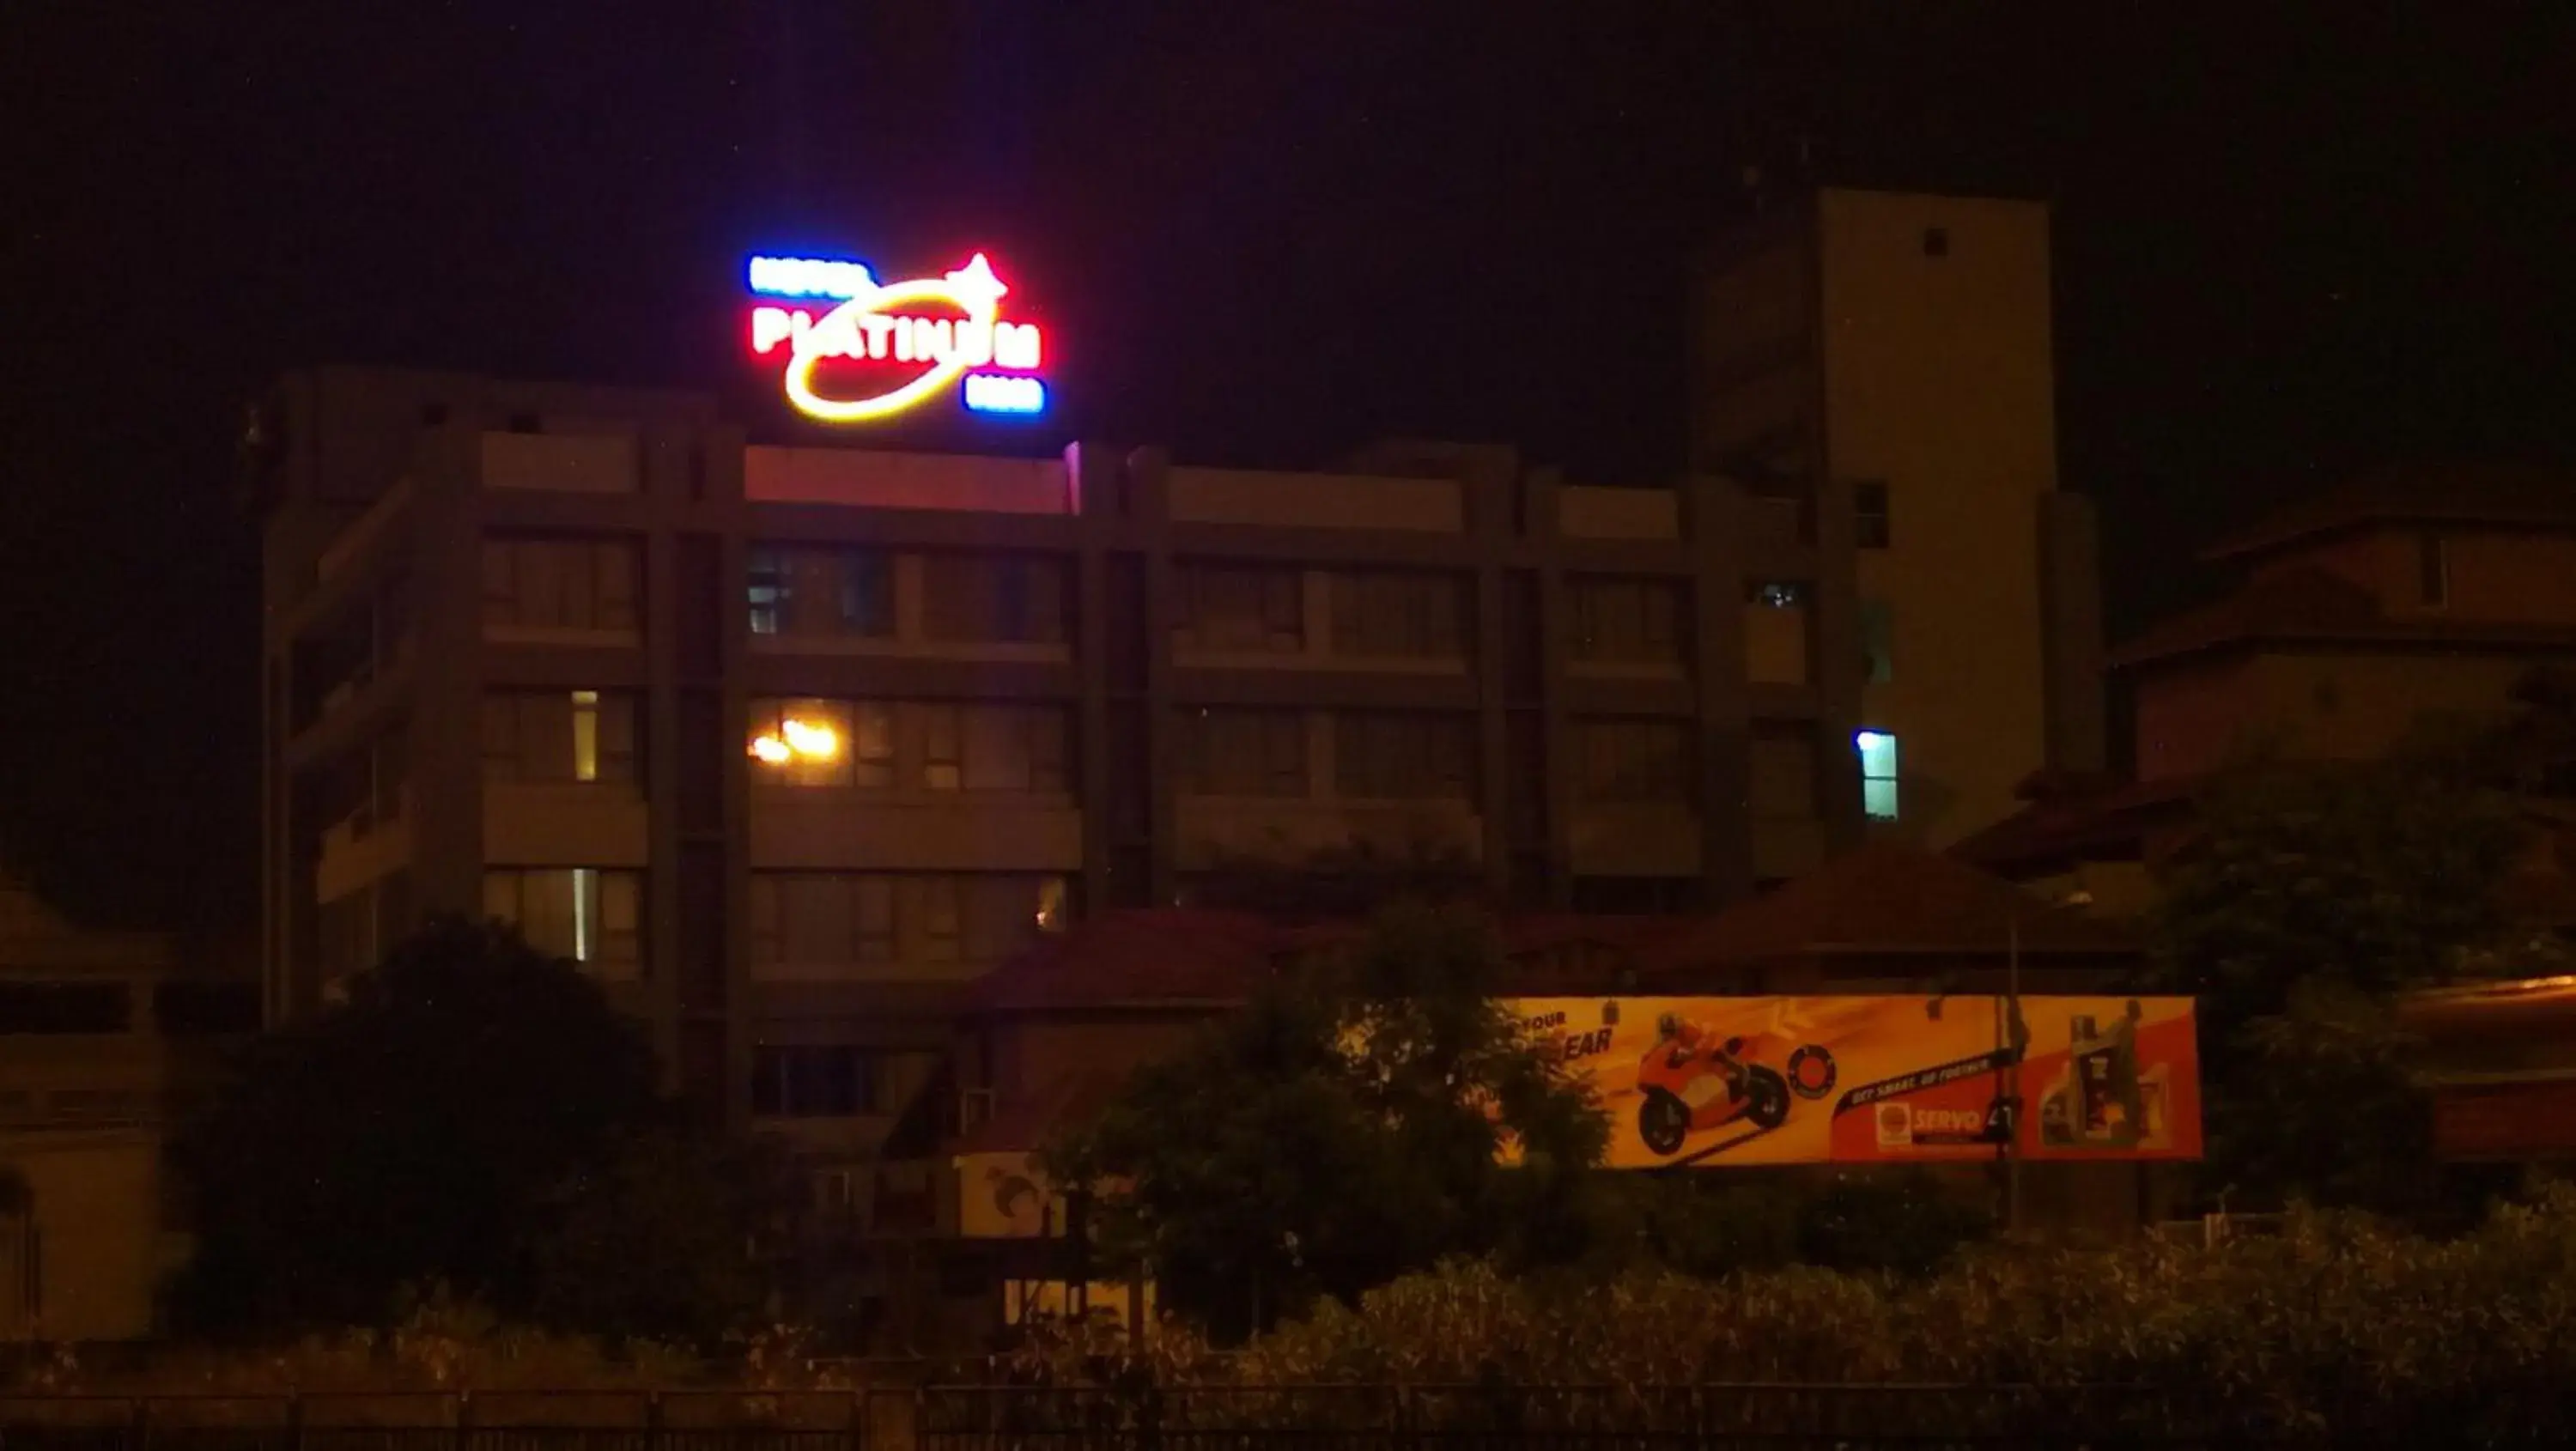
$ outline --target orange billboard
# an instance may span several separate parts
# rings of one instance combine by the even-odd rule
[[[2189,998],[2037,996],[1523,998],[1506,1004],[1534,1038],[1590,1084],[1612,1124],[1607,1163],[1621,1169],[1752,1164],[1941,1162],[1995,1157],[2008,1138],[2027,1160],[2197,1159],[2202,1151],[2194,1008]]]

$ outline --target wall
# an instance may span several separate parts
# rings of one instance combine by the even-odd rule
[[[1827,461],[1835,479],[1884,481],[1890,498],[1892,545],[1859,553],[1859,596],[1890,602],[1894,618],[1893,679],[1864,688],[1862,722],[1898,736],[1903,777],[1901,826],[1932,844],[1946,843],[2014,811],[2016,783],[2046,760],[2046,665],[2042,649],[2039,541],[2040,501],[2056,487],[2048,214],[2036,203],[1831,191],[1818,199]],[[1925,255],[1928,228],[1947,233],[1947,255]]]
[[[0,1343],[16,1337],[71,1341],[139,1339],[153,1333],[157,1284],[183,1257],[184,1240],[162,1232],[161,1135],[141,1129],[0,1131],[0,1166],[24,1178],[32,1193],[32,1213],[38,1236],[42,1308],[35,1324],[12,1324],[13,1287],[0,1283]]]
[[[2254,749],[2275,748],[2298,758],[2356,760],[2383,755],[2431,717],[2496,715],[2511,709],[2511,691],[2537,661],[2535,655],[2283,649],[2248,657],[2190,660],[2143,669],[2135,689],[2139,779],[2184,778],[2219,769]]]

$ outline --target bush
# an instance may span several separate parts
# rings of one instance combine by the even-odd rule
[[[2300,1212],[2277,1237],[2248,1238],[2211,1250],[2152,1241],[2090,1252],[2001,1245],[1968,1250],[1928,1278],[1793,1266],[1702,1280],[1668,1270],[1633,1271],[1573,1289],[1558,1281],[1513,1280],[1487,1264],[1459,1264],[1394,1282],[1347,1308],[1331,1303],[1220,1361],[1183,1334],[1166,1334],[1148,1370],[1165,1384],[1490,1383],[1627,1387],[1839,1382],[2149,1388],[2220,1424],[2285,1436],[2370,1434],[2399,1442],[2448,1445],[2538,1443],[2576,1434],[2576,1409],[2563,1389],[2576,1383],[2576,1192],[2562,1187],[2494,1213],[2477,1231],[2447,1242],[2410,1235],[2358,1216]]]

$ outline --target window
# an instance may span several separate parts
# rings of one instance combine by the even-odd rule
[[[1340,655],[1365,658],[1456,658],[1463,654],[1464,581],[1453,575],[1378,571],[1336,573],[1332,578],[1334,651]]]
[[[574,962],[593,975],[607,980],[631,980],[642,976],[640,872],[586,868],[492,869],[484,875],[484,906],[488,916],[516,927],[533,948]]]
[[[1892,525],[1888,484],[1882,481],[1861,481],[1853,486],[1855,518],[1855,546],[1864,549],[1885,549],[1892,546]]]
[[[1756,820],[1812,820],[1817,814],[1814,738],[1807,731],[1757,727],[1751,742],[1748,804]]]
[[[753,761],[754,784],[802,787],[854,787],[883,790],[893,785],[893,708],[884,702],[855,702],[809,698],[760,698],[750,702],[748,751]]]
[[[638,778],[636,703],[631,695],[590,690],[494,693],[483,697],[481,722],[483,779],[490,782],[633,784]]]
[[[1174,646],[1214,651],[1298,653],[1305,648],[1304,575],[1298,568],[1183,560],[1175,567]]]
[[[1683,584],[1678,580],[1645,578],[1589,578],[1569,580],[1570,656],[1577,661],[1603,663],[1677,663],[1682,657]]]
[[[1899,814],[1899,774],[1897,737],[1882,731],[1866,729],[1855,732],[1854,741],[1859,760],[1863,785],[1864,813],[1872,820],[1895,821]]]
[[[1758,683],[1800,685],[1809,682],[1812,630],[1808,608],[1810,586],[1800,581],[1754,581],[1747,586],[1744,626],[1745,669],[1748,680]]]
[[[889,554],[876,550],[755,545],[747,560],[747,594],[752,634],[804,638],[890,638],[894,633],[893,559]]]
[[[0,983],[0,1034],[110,1034],[128,1031],[132,1005],[127,987],[122,983],[22,982]]]
[[[919,949],[923,961],[944,963],[959,961],[962,954],[963,925],[960,884],[954,876],[913,877],[908,883],[911,900],[908,906],[920,924]]]
[[[2420,604],[2428,608],[2439,609],[2447,606],[2449,578],[2446,544],[2441,535],[2425,532],[2417,536]]]
[[[990,964],[1014,956],[1042,932],[1061,930],[1068,918],[1069,892],[1064,878],[1004,873],[919,874],[763,872],[750,875],[751,956],[757,976],[831,977],[839,970],[902,962]]]
[[[1893,679],[1893,626],[1892,607],[1887,600],[1872,599],[1859,602],[1858,614],[1863,654],[1863,678],[1867,683],[1882,684]]]
[[[1183,795],[1218,796],[1300,797],[1309,793],[1305,720],[1300,712],[1245,709],[1214,708],[1183,712],[1178,719],[1178,789]]]
[[[1929,227],[1923,230],[1921,242],[1923,255],[1932,258],[1941,258],[1949,255],[1950,239],[1947,228]]]
[[[1004,791],[1061,794],[1067,791],[1067,711],[1057,706],[1005,706],[932,704],[923,707],[925,721],[924,788],[935,790]]]
[[[1696,801],[1690,722],[1680,719],[1630,718],[1598,718],[1573,721],[1578,790],[1582,802],[1604,804],[1667,804],[1689,807]]]
[[[871,1054],[856,1044],[755,1046],[751,1089],[752,1113],[762,1117],[797,1118],[852,1117],[876,1111],[876,1066]]]
[[[923,560],[923,636],[929,640],[950,642],[1060,644],[1066,639],[1067,573],[1062,559],[1040,556],[931,555]]]
[[[220,982],[171,981],[156,984],[152,991],[152,1006],[155,1022],[161,1032],[176,1036],[253,1034],[261,1027],[261,1002],[255,985]]]
[[[632,634],[639,629],[640,559],[633,540],[495,537],[482,541],[483,617],[487,629]]]
[[[1365,799],[1470,799],[1475,748],[1470,719],[1462,716],[1346,712],[1335,715],[1335,792],[1342,797]]]

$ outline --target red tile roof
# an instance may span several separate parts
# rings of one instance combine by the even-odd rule
[[[1122,1072],[1094,1071],[1058,1076],[1033,1093],[1019,1095],[996,1103],[993,1115],[950,1145],[945,1152],[952,1156],[988,1153],[1026,1153],[1039,1149],[1058,1129],[1082,1124],[1099,1115],[1111,1102],[1123,1082]]]
[[[1601,990],[1606,966],[1662,979],[1669,991],[1694,969],[1817,952],[1970,953],[2004,950],[2008,924],[2017,923],[2026,953],[2117,954],[2135,950],[2131,940],[2117,930],[2028,895],[2008,882],[1938,854],[1892,845],[1873,845],[1844,855],[1766,895],[1706,916],[1619,917],[1554,914],[1505,918],[1499,925],[1503,950],[1521,961],[1515,991],[1538,995]],[[1170,908],[1109,913],[1035,948],[987,975],[976,987],[974,1006],[988,1015],[1121,1009],[1188,1013],[1234,1006],[1296,954],[1353,940],[1366,929],[1357,922],[1282,928],[1247,913]]]
[[[1252,913],[1171,907],[1112,911],[1046,940],[980,979],[971,995],[970,1010],[990,1013],[1121,1007],[1169,1009],[1230,1006],[1244,1000],[1253,984],[1269,973],[1285,944],[1281,930]]]
[[[2576,628],[2440,618],[2391,618],[2365,588],[2322,569],[2302,567],[2281,570],[2250,581],[2234,595],[2161,622],[2109,655],[2109,664],[2120,669],[2236,646],[2363,646],[2402,650],[2417,650],[2561,653],[2576,649]]]
[[[1664,977],[1705,965],[1773,960],[1813,954],[1945,954],[2001,952],[2016,934],[2023,953],[2115,956],[2137,951],[2135,939],[2105,923],[2038,899],[2012,884],[1949,857],[1891,844],[1872,844],[1841,856],[1766,895],[1689,925],[1646,948],[1647,973]]]
[[[2204,550],[2204,559],[2221,560],[2262,554],[2307,539],[2374,525],[2464,523],[2576,529],[2576,471],[2520,463],[2397,463],[2361,474],[2328,492],[2276,512]]]
[[[2142,855],[2146,837],[2155,831],[2187,824],[2193,799],[2204,783],[2197,777],[2174,777],[2140,782],[2110,783],[2087,792],[2036,799],[2016,813],[1957,842],[1949,849],[1952,857],[1977,868],[2009,875],[2075,860],[2126,860]]]

